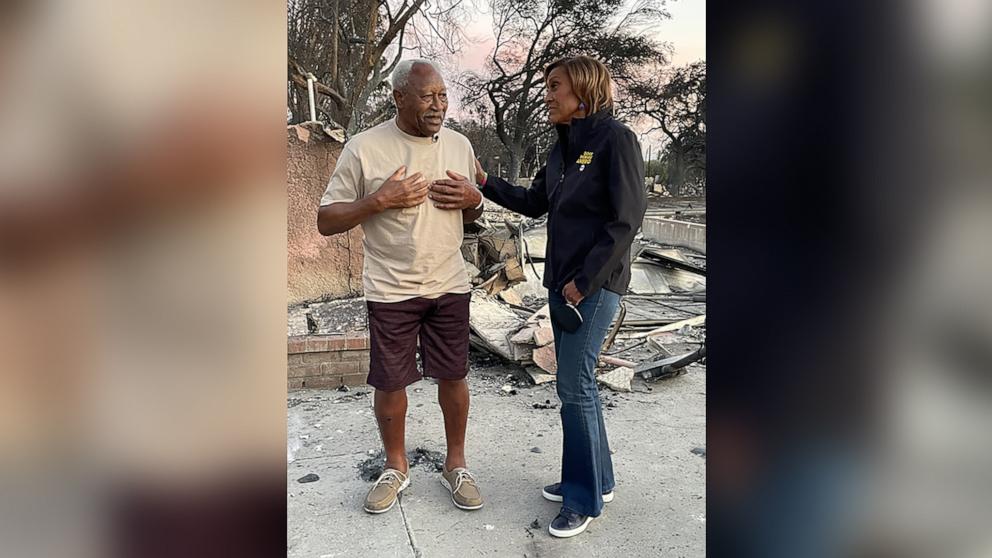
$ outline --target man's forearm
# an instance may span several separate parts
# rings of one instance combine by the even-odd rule
[[[382,203],[373,195],[354,202],[342,202],[320,207],[318,211],[317,223],[319,232],[325,236],[346,232],[373,216],[383,211]]]
[[[463,222],[467,224],[467,223],[471,223],[478,219],[483,213],[484,209],[480,207],[477,209],[473,208],[465,209],[463,211]]]

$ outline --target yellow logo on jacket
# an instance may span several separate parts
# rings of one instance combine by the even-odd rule
[[[586,151],[581,154],[581,156],[577,159],[576,163],[580,165],[580,172],[584,170],[585,166],[591,163],[594,154],[590,151]]]

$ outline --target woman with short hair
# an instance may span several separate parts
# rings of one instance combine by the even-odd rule
[[[563,456],[560,482],[545,486],[541,493],[548,500],[563,503],[559,514],[549,525],[550,535],[567,538],[581,533],[602,510],[603,503],[611,501],[615,484],[611,457],[595,376],[596,362],[605,337],[630,280],[630,247],[645,212],[644,162],[636,134],[612,116],[613,101],[609,71],[602,63],[584,55],[552,62],[545,70],[547,116],[558,133],[558,142],[551,148],[546,166],[537,173],[529,189],[511,184],[501,178],[487,175],[477,161],[476,180],[486,198],[523,215],[537,217],[548,214],[547,256],[543,284],[548,289],[558,367],[557,383],[563,432]]]

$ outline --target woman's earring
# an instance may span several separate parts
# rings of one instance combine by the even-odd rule
[[[580,102],[579,106],[579,110],[585,110],[585,108],[586,108],[584,103]]]

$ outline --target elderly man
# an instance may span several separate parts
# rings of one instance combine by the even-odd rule
[[[318,228],[322,235],[338,234],[361,224],[364,232],[364,289],[367,300],[372,359],[367,382],[375,388],[374,409],[386,454],[385,469],[366,496],[364,509],[372,514],[388,511],[410,482],[405,447],[406,387],[424,376],[436,378],[448,449],[441,483],[449,489],[454,506],[468,510],[482,508],[483,501],[475,479],[468,471],[464,451],[469,402],[466,379],[468,363],[470,284],[460,251],[464,223],[474,221],[482,213],[482,195],[466,177],[475,175],[475,154],[467,138],[442,126],[448,103],[445,83],[437,67],[428,60],[405,60],[398,64],[391,78],[397,117],[354,136],[344,147],[318,210]],[[418,339],[423,373],[417,364]]]

